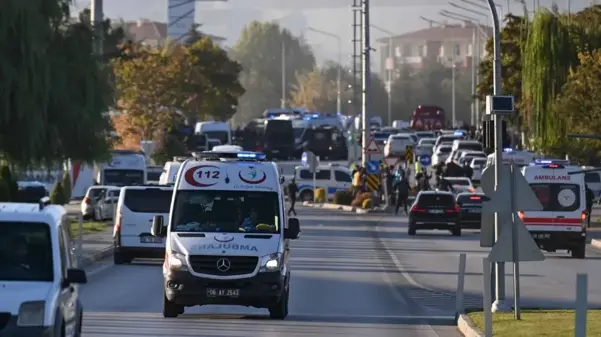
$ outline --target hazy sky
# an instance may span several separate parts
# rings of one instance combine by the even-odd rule
[[[231,0],[227,2],[215,3],[196,3],[196,22],[203,24],[202,30],[208,33],[226,37],[228,45],[233,45],[239,37],[240,31],[243,26],[253,20],[267,21],[277,19],[282,25],[296,34],[302,34],[306,26],[332,33],[342,37],[342,64],[349,64],[349,56],[352,52],[351,37],[352,14],[350,8],[353,0],[305,0],[301,1],[285,0]],[[488,20],[483,16],[452,7],[444,0],[372,0],[371,23],[394,33],[402,33],[429,27],[428,23],[422,20],[420,16],[442,22],[446,19],[438,14],[442,10],[455,11],[482,21],[484,25]],[[123,18],[125,20],[147,19],[167,22],[167,0],[104,0],[104,14],[111,19]],[[304,32],[308,41],[313,47],[319,60],[337,58],[336,44],[334,39],[310,32]],[[518,1],[497,0],[503,13],[507,12],[508,5],[511,12],[524,13]],[[570,1],[565,0],[557,4],[564,10],[569,5],[573,12],[590,4],[590,1],[575,0]],[[75,0],[75,10],[89,8],[90,1]],[[388,36],[384,33],[372,28],[373,46],[377,47],[374,39]],[[307,6],[323,6],[324,3],[336,8],[300,8],[300,4]],[[548,0],[538,0],[540,6],[550,7],[553,2]],[[485,12],[458,0],[453,0],[456,4],[461,4],[481,12]],[[530,11],[537,0],[526,0]],[[381,7],[381,5],[389,5],[400,4],[396,7]],[[483,4],[482,0],[466,0]],[[450,24],[454,22],[447,19]],[[379,59],[375,56],[374,61]]]

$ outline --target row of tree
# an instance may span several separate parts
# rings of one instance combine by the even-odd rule
[[[597,158],[601,151],[601,143],[597,140],[568,140],[567,133],[597,133],[601,128],[601,97],[598,93],[601,83],[601,6],[595,5],[576,13],[559,13],[555,7],[551,10],[543,9],[536,12],[533,19],[510,15],[505,18],[506,24],[501,33],[503,92],[515,96],[518,113],[511,119],[513,123],[525,133],[532,148],[552,155],[561,156],[566,154],[585,163],[599,164]],[[477,90],[481,99],[492,91],[492,40],[487,45],[488,57],[479,68],[484,81]]]

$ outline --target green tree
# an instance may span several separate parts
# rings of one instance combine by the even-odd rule
[[[562,22],[561,18],[548,10],[544,9],[537,12],[530,27],[528,38],[524,47],[522,86],[524,100],[529,103],[526,108],[533,121],[531,128],[537,140],[538,149],[548,149],[558,146],[561,139],[560,135],[565,133],[565,127],[562,116],[553,113],[552,105],[556,96],[567,79],[570,67],[577,63],[576,54],[567,28]]]
[[[176,156],[184,156],[188,153],[186,146],[186,139],[178,131],[177,125],[175,125],[164,132],[159,136],[156,149],[151,158],[158,164],[163,164],[167,162],[172,160]]]
[[[52,204],[59,205],[63,205],[67,203],[68,202],[66,199],[63,186],[61,181],[60,181],[55,184],[53,189],[50,195],[50,200]]]
[[[246,94],[242,96],[237,118],[250,119],[259,116],[265,109],[280,106],[282,94],[282,56],[285,56],[285,74],[287,80],[285,86],[285,96],[289,99],[296,74],[313,71],[315,64],[315,58],[310,48],[302,38],[293,36],[287,29],[282,29],[277,23],[271,22],[264,23],[253,21],[245,27],[239,40],[233,48],[234,57],[243,67],[242,85],[246,90]]]
[[[67,171],[66,170],[63,174],[61,184],[62,182],[63,191],[65,198],[65,200],[70,201],[72,196],[72,190],[71,177]]]
[[[595,134],[601,130],[601,93],[601,50],[597,50],[591,53],[579,54],[579,60],[580,64],[575,70],[571,71],[567,81],[553,106],[555,116],[563,116],[567,130],[572,133]],[[576,139],[567,139],[563,133],[560,140],[554,148],[549,149],[553,154],[560,155],[568,154],[572,158],[591,165],[599,165],[599,158],[601,154],[601,144],[598,140]]]
[[[188,31],[185,36],[186,36],[184,43],[186,45],[193,45],[200,40],[205,36],[200,30],[201,24],[193,23],[190,27]]]
[[[75,159],[92,160],[101,157],[107,152],[106,127],[102,117],[112,100],[109,82],[109,74],[91,53],[92,32],[82,25],[70,23],[69,0],[35,0],[26,2],[12,1],[3,4],[2,13],[7,16],[0,25],[0,48],[3,52],[0,58],[0,71],[3,75],[0,87],[0,154],[12,164],[25,166],[43,162],[56,162],[68,157]]]
[[[516,105],[516,109],[518,112],[512,120],[514,124],[520,124],[522,114],[528,111],[523,111],[522,94],[522,51],[526,43],[528,32],[528,18],[523,16],[516,16],[509,13],[505,18],[505,25],[501,31],[502,92],[505,94],[514,96]],[[493,42],[491,38],[486,44],[486,56],[479,65],[479,73],[481,80],[477,88],[477,95],[480,100],[484,102],[486,96],[493,93]],[[528,116],[524,114],[525,125],[527,126]]]
[[[291,105],[306,108],[311,111],[322,112],[331,112],[336,110],[336,105],[337,91],[336,82],[329,79],[323,71],[316,66],[312,72],[297,74],[296,79],[297,83],[293,85],[293,90],[291,94]]]
[[[19,191],[17,182],[12,175],[9,165],[3,165],[0,169],[0,179],[3,184],[7,194],[7,200],[5,201],[9,201],[16,202],[18,199],[18,195]]]
[[[133,45],[132,40],[127,38],[123,27],[119,25],[114,25],[112,21],[107,18],[102,23],[103,49],[103,59],[107,61],[114,58],[123,57],[126,55],[126,50]],[[79,24],[87,26],[91,29],[91,14],[90,9],[84,9],[79,14]]]

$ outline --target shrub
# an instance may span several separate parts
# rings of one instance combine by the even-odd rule
[[[61,205],[63,205],[67,203],[65,199],[64,188],[63,190],[62,182],[58,181],[55,185],[51,193],[50,198],[52,204]]]
[[[353,196],[351,192],[349,191],[337,191],[334,195],[333,202],[334,204],[345,205],[351,205],[351,204],[353,200]]]
[[[365,209],[371,209],[373,206],[373,200],[371,199],[365,199],[362,204],[362,208]]]
[[[71,177],[67,171],[65,171],[63,175],[62,182],[63,191],[65,199],[67,202],[71,200],[72,189],[71,178]]]
[[[314,193],[314,202],[317,203],[325,203],[326,199],[326,192],[324,188],[317,188]]]
[[[0,202],[9,202],[10,200],[10,196],[9,189],[3,178],[0,175]]]
[[[0,176],[4,183],[7,195],[6,196],[6,201],[10,201],[15,202],[18,200],[19,190],[18,185],[15,179],[13,179],[11,171],[9,165],[3,165],[0,169]]]

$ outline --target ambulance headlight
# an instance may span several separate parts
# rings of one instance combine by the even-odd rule
[[[266,272],[277,271],[281,269],[282,259],[282,255],[278,253],[268,255],[262,257],[260,272]]]
[[[187,271],[187,265],[185,257],[183,254],[173,251],[169,253],[166,259],[166,262],[170,270],[179,271]]]
[[[44,326],[45,301],[31,301],[22,303],[19,309],[17,325],[21,327]]]

